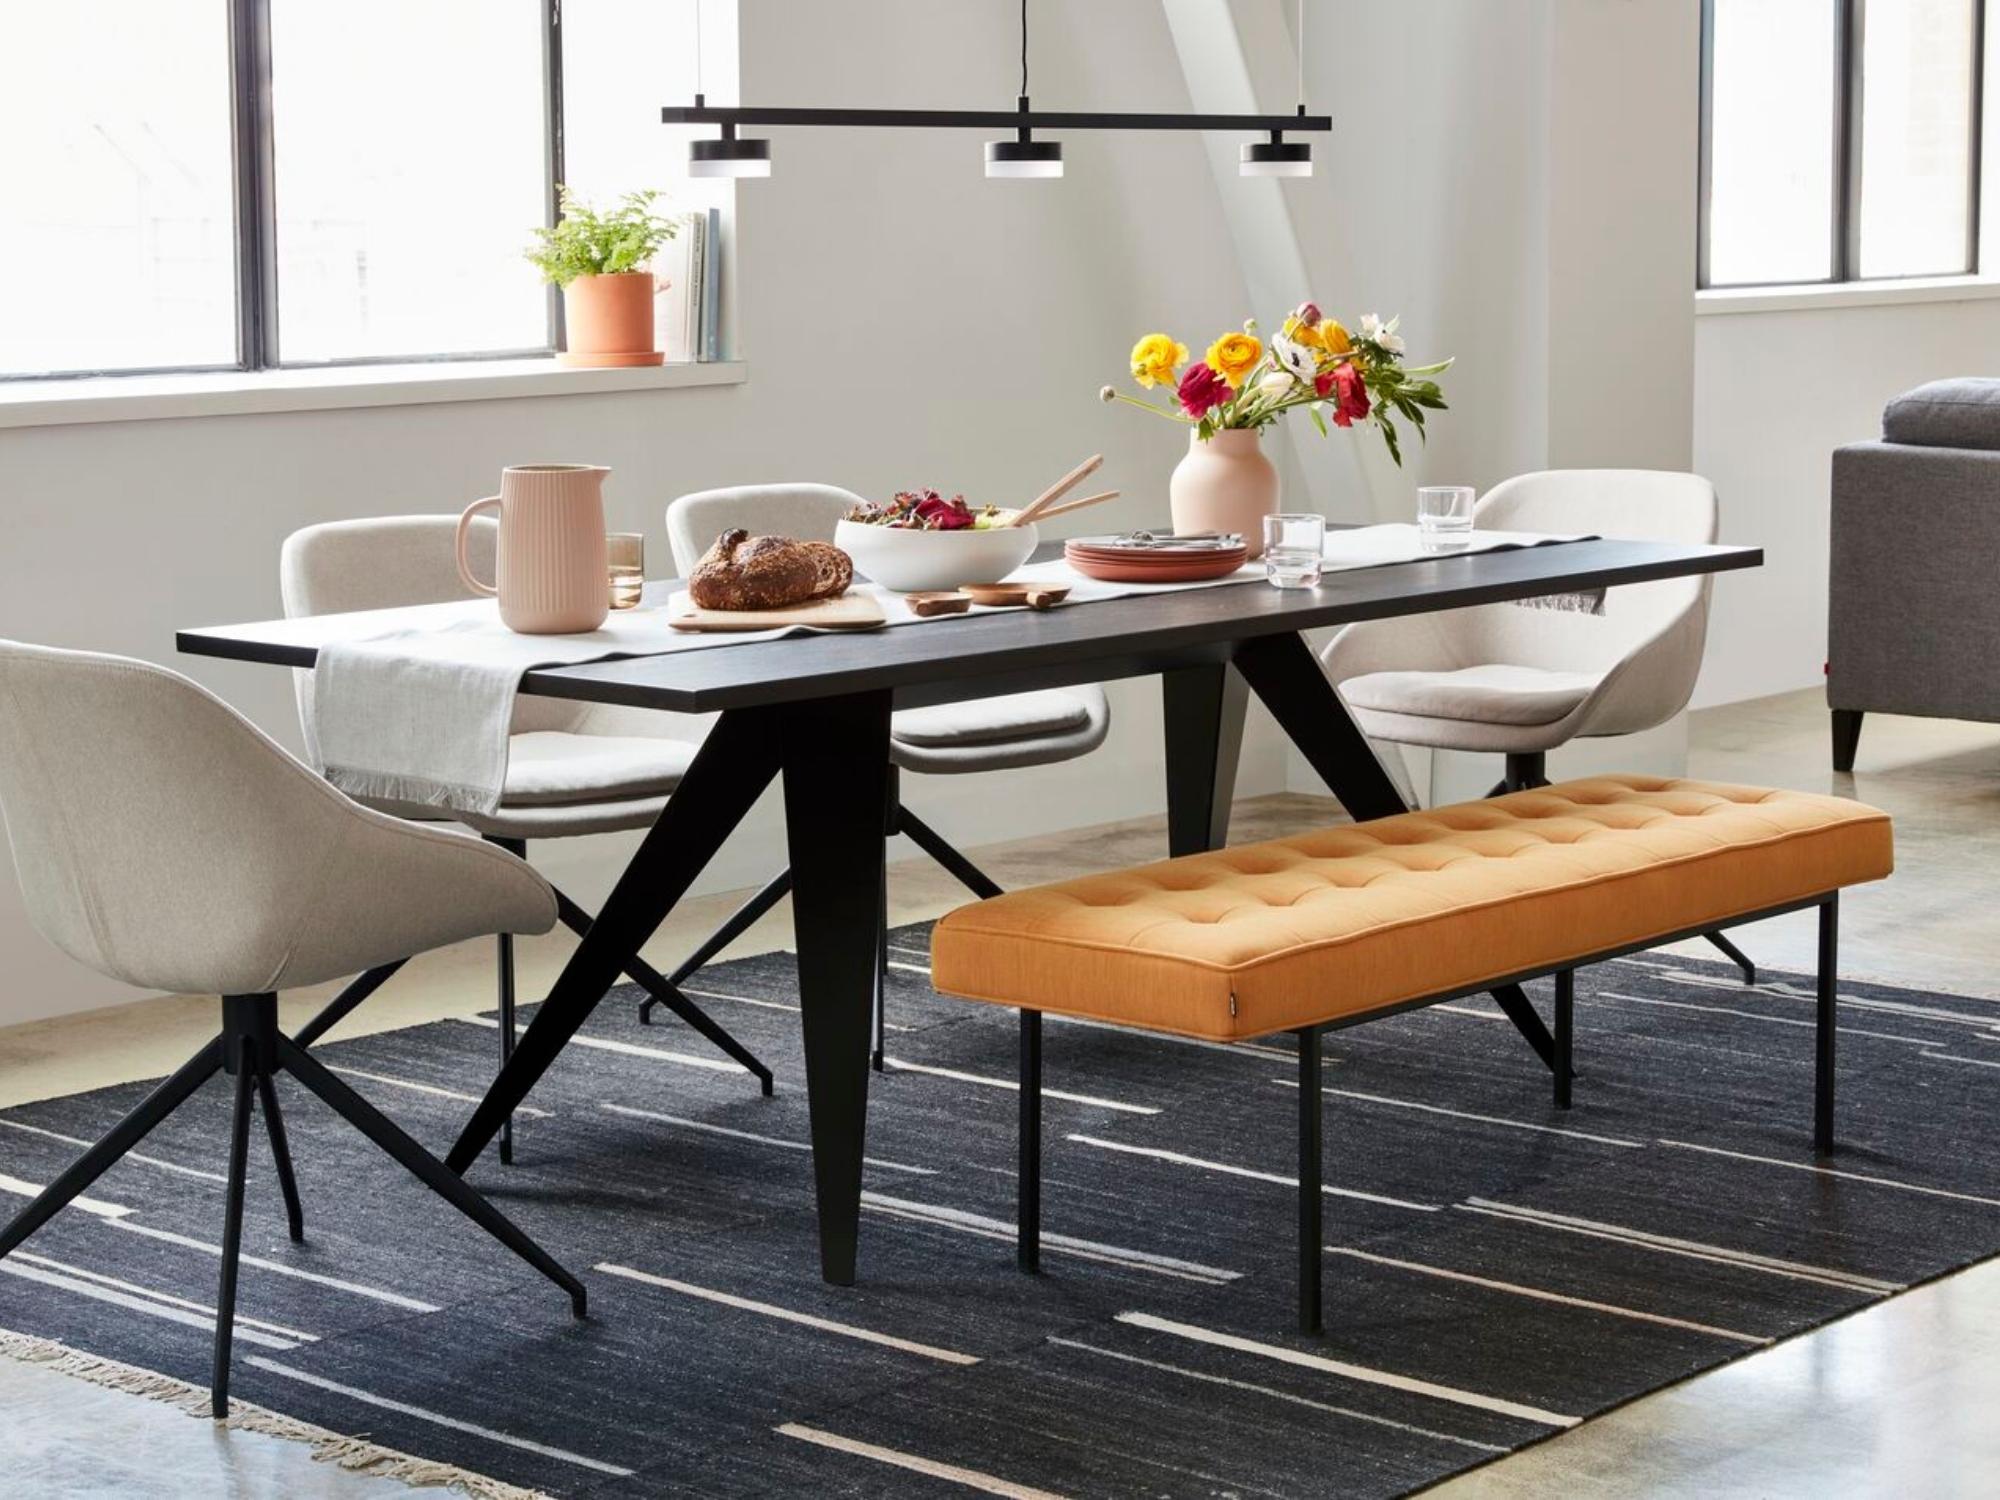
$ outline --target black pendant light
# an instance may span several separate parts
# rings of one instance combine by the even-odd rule
[[[1300,102],[1294,115],[1227,115],[1036,111],[1031,108],[1027,87],[1026,0],[1022,0],[1022,79],[1015,111],[708,106],[700,90],[699,63],[694,106],[666,106],[660,111],[663,123],[716,125],[720,137],[690,142],[689,174],[706,177],[768,177],[772,169],[769,140],[738,137],[741,126],[779,126],[906,129],[965,128],[1012,130],[1014,138],[989,141],[985,149],[986,176],[997,178],[1054,178],[1063,176],[1062,143],[1034,137],[1037,130],[1231,131],[1259,133],[1270,139],[1244,145],[1240,170],[1247,176],[1310,176],[1310,149],[1305,143],[1284,141],[1285,133],[1331,133],[1331,116],[1306,114],[1303,102],[1303,4],[1300,0]],[[697,0],[697,53],[700,13]]]

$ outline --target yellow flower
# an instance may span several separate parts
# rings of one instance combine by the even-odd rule
[[[1131,375],[1141,386],[1149,388],[1161,383],[1172,388],[1176,382],[1175,368],[1188,358],[1188,349],[1166,334],[1155,333],[1142,338],[1133,348],[1130,358]]]
[[[1248,333],[1224,334],[1207,349],[1205,359],[1207,365],[1223,378],[1232,389],[1240,389],[1244,380],[1262,357],[1263,347],[1259,339]]]
[[[1292,342],[1305,347],[1316,349],[1324,348],[1320,329],[1317,325],[1307,326],[1296,315],[1287,317],[1282,328],[1282,336]]]
[[[1325,317],[1315,330],[1320,334],[1323,348],[1331,355],[1342,355],[1351,353],[1354,347],[1348,331],[1335,319]]]

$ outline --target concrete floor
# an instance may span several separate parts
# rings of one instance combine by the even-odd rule
[[[1974,1496],[2000,1488],[2000,1262],[1969,1270],[1662,1392],[1431,1491],[1452,1500],[1576,1493],[1598,1496]],[[1868,721],[1855,776],[1830,773],[1826,717],[1819,693],[1799,693],[1694,715],[1690,775],[1852,794],[1897,816],[1900,871],[1892,880],[1853,892],[1842,904],[1843,971],[1967,993],[1999,994],[2000,914],[1991,875],[2000,852],[2000,728],[1895,718]],[[394,1481],[359,1478],[313,1464],[301,1445],[214,1429],[166,1407],[0,1359],[0,1471],[26,1453],[35,1495],[344,1495],[386,1490]],[[166,1073],[213,1033],[213,1000],[170,999],[0,1031],[0,1105]],[[396,1028],[490,1006],[491,947],[477,943],[416,961],[334,1035]],[[977,850],[979,861],[1006,887],[1154,859],[1165,843],[1162,818]],[[1334,810],[1324,799],[1289,795],[1239,803],[1232,841],[1251,841],[1328,820]],[[931,917],[964,899],[961,890],[927,862],[893,869],[892,921]],[[1811,914],[1797,914],[1737,933],[1758,961],[1809,968],[1815,943]],[[648,955],[670,963],[735,904],[732,896],[692,901],[665,924]],[[521,944],[521,991],[533,994],[555,974],[571,945],[554,936]],[[731,950],[747,954],[789,944],[788,912],[782,906]],[[325,997],[301,991],[285,1003],[287,1024],[302,1022]],[[145,1455],[138,1468],[118,1454]]]

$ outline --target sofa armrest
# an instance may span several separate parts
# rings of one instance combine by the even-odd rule
[[[1833,459],[1829,607],[1829,704],[1835,708],[2000,721],[2000,452],[1869,442],[1839,448]]]

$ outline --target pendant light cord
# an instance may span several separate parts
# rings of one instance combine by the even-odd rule
[[[1304,22],[1305,0],[1297,0],[1297,18],[1295,44],[1297,55],[1297,105],[1299,113],[1303,114],[1305,110],[1305,27]]]
[[[1028,65],[1028,0],[1021,0],[1021,46],[1020,50],[1021,74],[1020,95],[1024,97],[1028,95],[1029,70]]]
[[[697,82],[696,93],[697,97],[704,97],[703,74],[702,11],[702,0],[693,0],[695,28],[695,46]]]

